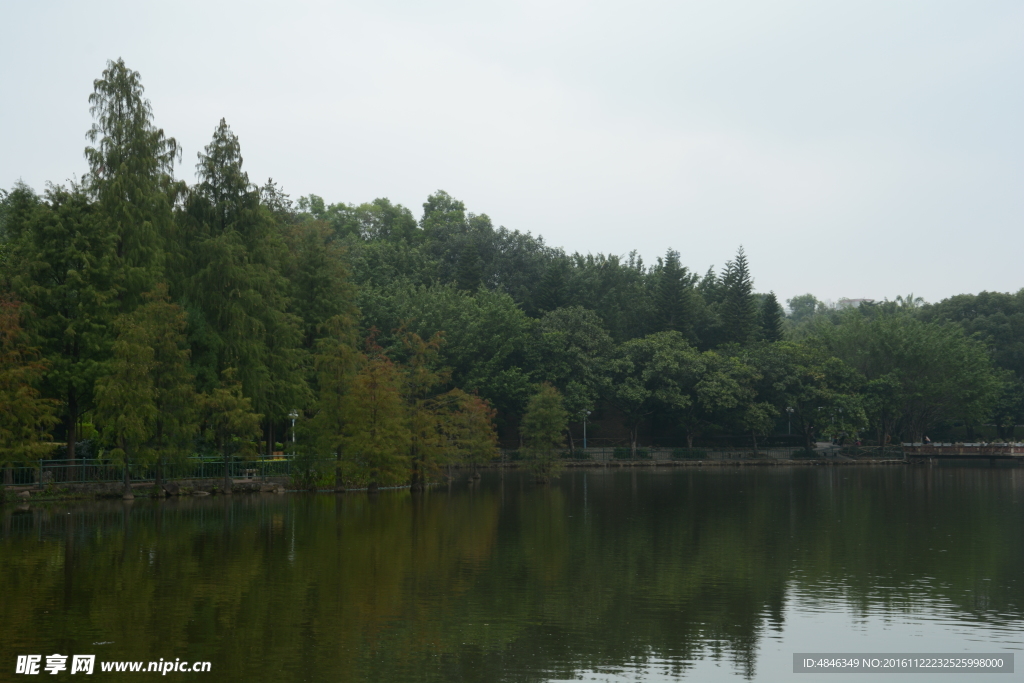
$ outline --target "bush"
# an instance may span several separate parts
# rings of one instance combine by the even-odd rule
[[[814,450],[801,449],[793,452],[791,457],[794,459],[813,459],[818,457],[818,455]]]
[[[707,451],[702,449],[677,448],[672,451],[672,459],[700,459],[702,460],[707,458]]]

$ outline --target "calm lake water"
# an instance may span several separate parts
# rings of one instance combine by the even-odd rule
[[[822,676],[792,674],[793,652],[1018,652],[1015,675],[994,675],[990,680],[1022,680],[1024,639],[1024,468],[876,467],[575,470],[544,487],[517,473],[487,473],[478,485],[463,481],[416,496],[406,492],[265,495],[0,508],[0,680],[33,680],[13,673],[19,654],[96,654],[98,660],[210,660],[212,673],[166,676],[210,681],[763,681],[822,680]],[[924,676],[846,675],[840,681],[924,680]],[[127,674],[102,674],[90,680],[124,680]],[[942,681],[969,680],[969,675],[949,674]],[[78,679],[65,672],[45,680]]]

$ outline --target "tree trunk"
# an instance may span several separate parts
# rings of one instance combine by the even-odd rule
[[[163,474],[162,470],[163,458],[161,454],[157,459],[155,470],[155,491],[157,496],[162,496],[163,492]]]
[[[229,496],[232,492],[233,484],[230,474],[230,456],[225,449],[224,458],[224,494]]]
[[[124,460],[123,473],[123,498],[127,500],[135,498],[133,492],[131,485],[130,468],[130,458],[127,458],[127,453]]]
[[[758,457],[758,448],[756,434],[755,432],[752,432],[753,448],[753,453],[754,457]]]
[[[691,450],[692,450],[693,446],[693,435],[691,432],[687,432],[687,448]]]
[[[346,488],[342,476],[341,468],[342,454],[340,447],[336,455],[335,492],[345,492]]]
[[[9,486],[13,485],[13,469],[9,463],[4,466],[4,486]]]
[[[66,424],[67,430],[67,459],[73,462],[75,459],[75,449],[77,438],[77,419],[78,415],[77,404],[77,395],[75,389],[73,388],[68,391],[68,415]]]

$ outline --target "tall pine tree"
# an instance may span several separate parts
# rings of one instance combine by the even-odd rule
[[[189,193],[181,216],[184,255],[180,276],[182,296],[191,318],[193,357],[200,387],[209,392],[219,381],[225,369],[232,368],[245,396],[251,400],[253,409],[265,415],[268,451],[273,445],[273,424],[283,422],[291,411],[308,403],[309,391],[304,372],[302,320],[291,311],[289,285],[282,272],[288,261],[287,247],[271,209],[261,205],[259,190],[252,185],[243,169],[239,140],[222,118],[209,145],[200,153],[197,171],[200,181]]]
[[[129,312],[142,302],[143,294],[151,290],[162,277],[164,260],[163,247],[166,239],[173,229],[172,203],[181,186],[173,182],[173,166],[180,153],[176,142],[153,124],[151,103],[144,96],[139,73],[128,69],[123,60],[109,61],[100,79],[94,80],[94,92],[89,96],[90,111],[95,121],[86,136],[93,145],[84,151],[89,165],[87,185],[98,201],[105,219],[116,238],[115,250],[118,261],[120,313]]]
[[[781,341],[783,338],[783,324],[784,314],[773,290],[764,299],[761,305],[760,314],[760,319],[761,335],[763,339],[772,342]]]
[[[657,331],[679,331],[692,341],[694,340],[693,328],[695,303],[694,278],[685,266],[681,266],[678,252],[669,248],[664,258],[659,261],[659,265],[655,272],[655,304],[657,313]]]
[[[720,307],[720,313],[725,343],[746,344],[755,339],[759,329],[758,312],[752,291],[753,284],[743,247],[741,245],[734,260],[727,263],[722,279],[722,297]]]

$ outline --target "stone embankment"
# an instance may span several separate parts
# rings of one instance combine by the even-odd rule
[[[7,486],[4,492],[7,499],[22,502],[34,501],[97,498],[125,498],[124,485],[120,482],[100,483],[49,484],[43,487],[33,486]],[[131,485],[134,497],[154,497],[223,494],[223,479],[196,479],[194,480],[177,480],[165,482],[160,491],[156,491],[154,481],[134,482]],[[269,477],[261,480],[247,479],[233,479],[232,493],[283,493],[290,482],[289,477]]]

